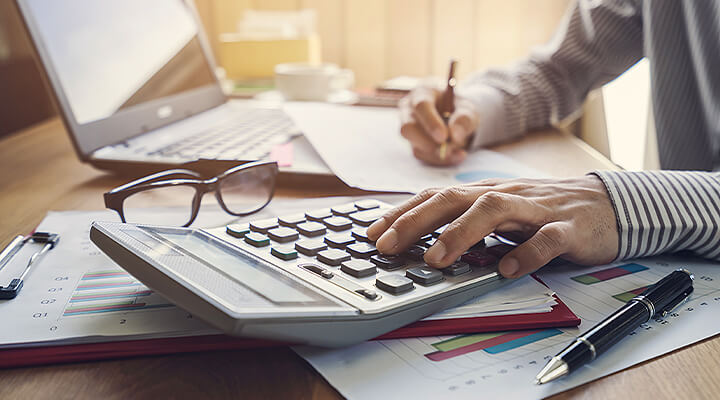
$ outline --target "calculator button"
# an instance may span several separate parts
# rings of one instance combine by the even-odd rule
[[[248,223],[244,223],[242,224],[233,224],[227,225],[226,230],[227,234],[234,237],[239,238],[243,238],[246,234],[250,232]]]
[[[334,231],[341,231],[349,229],[352,227],[352,221],[344,217],[332,217],[324,220],[323,221],[328,228]]]
[[[366,226],[366,227],[370,225],[385,214],[386,210],[382,209],[370,209],[372,210],[361,211],[350,215],[349,218],[355,223],[362,226]]]
[[[380,202],[376,200],[372,199],[367,199],[365,200],[360,200],[355,202],[354,204],[357,209],[363,211],[361,210],[366,210],[378,208],[380,207]]]
[[[244,237],[244,241],[256,247],[263,247],[269,245],[269,239],[265,236],[259,233],[253,232],[249,232]]]
[[[333,233],[326,235],[324,241],[331,247],[344,249],[350,244],[355,242],[354,238],[350,235],[346,233]]]
[[[344,204],[337,206],[331,208],[331,212],[335,215],[339,216],[346,217],[353,213],[357,212],[358,210],[353,203],[347,203],[349,204]]]
[[[310,221],[322,222],[323,219],[327,218],[332,216],[332,211],[328,208],[322,208],[324,209],[319,209],[311,211],[309,211],[305,213],[305,217]]]
[[[378,254],[371,257],[370,261],[377,265],[379,267],[386,270],[394,270],[405,266],[406,261],[403,257],[395,255],[386,255]]]
[[[286,245],[284,246],[273,246],[271,249],[271,254],[274,256],[279,258],[283,260],[292,260],[298,257],[297,251],[291,246]]]
[[[303,240],[295,243],[295,249],[301,253],[310,256],[314,256],[320,251],[327,249],[327,245],[323,241],[319,240]]]
[[[447,224],[445,225],[440,227],[435,230],[432,234],[433,237],[439,237],[444,231],[448,226]]]
[[[292,241],[297,240],[299,236],[297,232],[293,229],[286,227],[281,227],[272,229],[267,232],[268,236],[274,241],[282,243],[286,243]]]
[[[419,284],[427,286],[438,282],[443,279],[443,274],[438,270],[434,268],[427,266],[423,266],[421,267],[416,267],[406,270],[406,276],[414,281]]]
[[[249,225],[250,230],[261,233],[265,234],[271,229],[278,227],[278,223],[276,218],[271,218],[273,219],[268,219],[252,222]]]
[[[366,260],[350,260],[342,263],[340,267],[341,271],[358,278],[370,276],[376,274],[376,265]]]
[[[342,250],[336,249],[327,249],[329,250],[324,250],[317,253],[317,258],[319,261],[332,266],[339,266],[342,262],[350,260],[351,256],[346,252]]]
[[[430,235],[428,235],[421,237],[415,244],[418,246],[423,247],[424,249],[428,249],[432,246],[429,242],[431,241],[431,239],[433,244],[436,240]]]
[[[354,257],[364,259],[368,259],[372,256],[378,253],[376,247],[368,243],[360,242],[362,243],[354,243],[347,246],[346,250]]]
[[[374,300],[379,297],[379,296],[376,291],[369,289],[359,289],[355,291],[370,300]]]
[[[481,240],[472,246],[471,245],[470,250],[481,250],[485,248],[486,246],[485,240],[483,239]]]
[[[332,271],[325,269],[325,268],[315,264],[309,263],[305,263],[303,264],[299,264],[300,267],[323,277],[324,278],[329,279],[333,277],[334,275]]]
[[[278,221],[279,225],[294,228],[299,224],[305,222],[305,214],[295,214],[286,216],[280,217],[279,216]]]
[[[376,280],[376,287],[382,290],[392,294],[398,294],[406,292],[413,289],[414,285],[412,280],[401,275],[392,274],[379,277]]]
[[[478,251],[472,251],[465,254],[461,257],[461,260],[471,265],[476,266],[483,267],[495,263],[498,259],[493,255],[486,253],[483,249]]]
[[[358,241],[363,242],[373,242],[367,238],[367,228],[359,227],[355,227],[357,228],[353,228],[351,233],[354,238]]]
[[[486,248],[486,252],[489,254],[494,256],[498,258],[498,259],[503,257],[506,254],[514,249],[515,247],[505,244],[501,244],[499,245],[498,245]]]
[[[458,276],[470,272],[471,269],[468,263],[462,261],[458,261],[447,267],[442,269],[442,271],[445,275],[452,276]]]
[[[412,245],[411,247],[406,250],[405,254],[408,258],[413,260],[420,261],[422,260],[426,250],[424,247],[416,245]]]
[[[319,236],[325,234],[326,230],[326,226],[318,222],[306,222],[297,225],[297,229],[301,234],[305,236],[312,237]]]

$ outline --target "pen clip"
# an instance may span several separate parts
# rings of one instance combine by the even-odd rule
[[[659,312],[660,317],[664,317],[686,301],[693,292],[695,287],[691,286],[679,295],[669,303],[664,309]]]

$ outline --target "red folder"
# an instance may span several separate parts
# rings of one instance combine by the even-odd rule
[[[286,345],[286,343],[256,339],[239,338],[222,335],[208,335],[173,338],[163,338],[66,345],[57,345],[17,348],[0,350],[0,368],[124,358],[130,357],[221,350],[232,350]],[[427,336],[451,335],[455,334],[489,332],[557,327],[570,327],[580,325],[580,319],[555,295],[556,303],[551,312],[468,318],[419,321],[383,335],[374,340]]]

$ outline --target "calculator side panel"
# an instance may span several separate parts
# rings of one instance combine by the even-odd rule
[[[223,331],[231,331],[234,327],[235,321],[222,311],[218,309],[208,302],[202,300],[186,287],[171,279],[161,272],[145,262],[145,261],[93,226],[90,231],[90,239],[107,255],[116,263],[140,281],[146,286],[162,295],[174,304],[178,304],[178,299],[189,306],[183,308],[190,313]]]
[[[313,319],[333,317],[344,315],[354,315],[358,313],[356,309],[329,299],[325,306],[316,308],[282,310],[278,312],[254,312],[250,306],[245,314],[239,315],[237,311],[225,306],[206,294],[208,290],[195,287],[164,270],[163,265],[151,262],[140,255],[141,252],[133,251],[127,248],[127,243],[121,243],[116,232],[108,232],[108,227],[120,225],[115,223],[94,223],[90,231],[90,239],[114,261],[147,286],[190,313],[229,334],[240,336],[250,336],[242,332],[246,321],[271,321],[280,319],[284,321],[295,319],[303,320],[312,314]]]

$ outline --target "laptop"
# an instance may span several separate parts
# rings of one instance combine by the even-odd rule
[[[299,135],[291,120],[278,105],[227,99],[214,72],[215,65],[195,9],[189,0],[17,0],[18,6],[75,149],[80,159],[98,168],[124,172],[147,172],[180,166],[212,164],[221,168],[240,162],[267,158],[272,149]],[[299,165],[281,170],[298,173],[329,174],[329,170],[306,141],[300,137],[296,147],[303,151]]]

